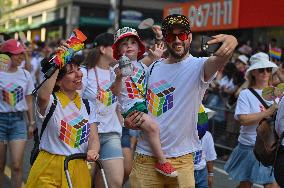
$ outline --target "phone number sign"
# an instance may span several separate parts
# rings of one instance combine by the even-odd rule
[[[239,20],[239,0],[197,0],[199,1],[194,1],[186,3],[170,4],[164,8],[164,17],[171,14],[182,14],[188,17],[191,22],[191,26],[193,31],[201,31],[218,30],[233,29],[238,28]]]

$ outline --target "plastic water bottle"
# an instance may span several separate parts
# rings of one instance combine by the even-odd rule
[[[122,75],[123,77],[130,76],[133,74],[133,66],[130,59],[127,56],[123,55],[122,55],[118,61],[119,65],[120,70],[121,68]]]

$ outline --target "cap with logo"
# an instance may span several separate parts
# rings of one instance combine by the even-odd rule
[[[25,50],[25,49],[22,44],[18,41],[14,39],[10,39],[6,41],[5,41],[2,46],[1,48],[1,52],[6,53],[4,52],[10,53],[15,55],[20,54],[26,51]]]

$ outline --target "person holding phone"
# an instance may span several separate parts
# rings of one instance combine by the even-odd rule
[[[163,153],[166,157],[176,169],[178,174],[177,178],[166,177],[161,175],[155,171],[154,164],[156,160],[153,155],[149,146],[148,140],[139,138],[137,143],[136,156],[130,178],[130,183],[132,188],[149,187],[195,187],[193,155],[194,152],[201,149],[201,145],[197,133],[197,116],[205,91],[208,87],[210,82],[214,79],[216,72],[228,62],[232,55],[238,43],[234,36],[222,34],[213,36],[214,39],[209,41],[208,44],[222,43],[221,47],[215,52],[213,56],[197,58],[192,56],[189,51],[192,37],[190,22],[185,15],[173,14],[166,17],[162,23],[162,32],[167,49],[169,53],[169,57],[165,59],[161,59],[152,65],[152,71],[148,79],[148,88],[147,103],[148,113],[158,123],[160,131],[160,139]],[[135,111],[126,117],[125,124],[128,128],[137,129],[144,122],[143,113]]]

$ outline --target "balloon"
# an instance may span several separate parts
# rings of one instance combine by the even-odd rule
[[[284,83],[281,83],[279,84],[275,87],[274,94],[276,97],[281,98],[282,98],[284,90]]]
[[[265,87],[262,91],[262,96],[265,100],[270,101],[274,101],[276,99],[276,95],[275,97],[274,92],[275,88],[271,86],[267,86],[269,87]]]

